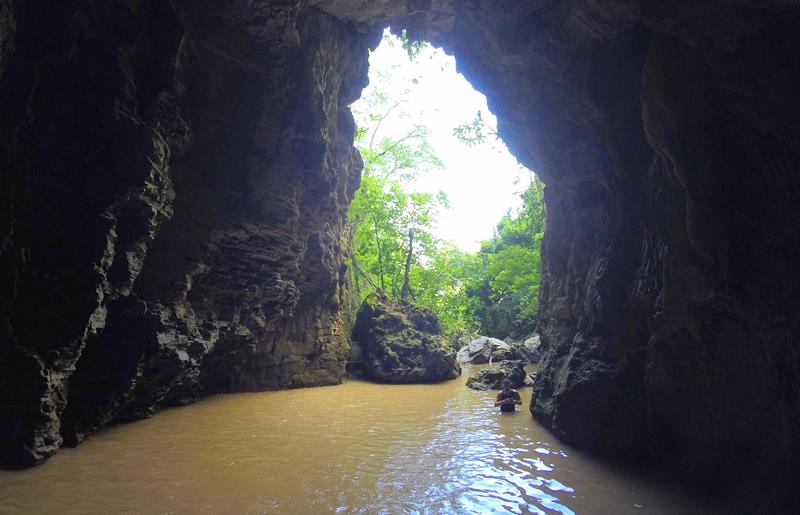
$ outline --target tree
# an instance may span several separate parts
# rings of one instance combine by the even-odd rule
[[[470,297],[479,299],[474,314],[479,319],[482,332],[502,338],[511,333],[526,333],[533,330],[537,320],[541,262],[541,243],[545,227],[543,184],[531,173],[531,183],[521,194],[523,202],[522,207],[515,212],[509,212],[498,222],[494,235],[490,240],[482,242],[481,250],[482,278],[479,284],[472,284],[469,291]],[[480,110],[472,120],[453,128],[453,135],[468,146],[483,145],[489,141],[500,143],[496,129],[486,122]]]
[[[379,288],[394,296],[413,297],[415,292],[413,271],[435,246],[432,228],[439,210],[447,206],[446,195],[409,191],[409,183],[418,175],[443,166],[427,140],[427,128],[410,120],[406,107],[408,93],[418,80],[414,76],[398,83],[397,79],[379,75],[364,92],[363,98],[366,109],[354,111],[358,127],[356,142],[364,163],[361,185],[348,212],[353,236],[353,269],[362,277],[355,277],[354,281],[362,296],[369,293],[370,288]],[[400,137],[384,136],[386,123],[391,123],[396,134],[398,126],[402,129]],[[403,43],[412,58],[411,46],[406,37]],[[386,93],[391,84],[392,94]]]
[[[483,242],[480,252],[484,268],[482,284],[473,284],[469,296],[480,298],[475,316],[480,320],[482,331],[502,338],[513,332],[522,334],[533,330],[537,321],[541,263],[541,243],[545,229],[543,184],[532,175],[532,182],[522,194],[523,205],[516,213],[508,212],[497,225],[494,236],[490,240]]]
[[[498,223],[493,238],[482,243],[479,253],[467,253],[435,236],[433,230],[438,214],[449,206],[447,195],[413,191],[411,186],[415,178],[443,166],[428,141],[428,129],[413,119],[407,100],[409,93],[419,83],[416,77],[401,78],[377,74],[365,90],[358,108],[353,109],[358,129],[355,141],[364,162],[362,181],[348,212],[351,231],[351,272],[359,301],[375,290],[427,307],[437,314],[446,334],[481,330],[484,334],[505,337],[508,333],[530,331],[537,320],[541,237],[544,230],[543,188],[535,178],[522,194],[523,207],[513,212],[509,211]],[[496,130],[487,124],[479,112],[474,120],[455,129],[453,133],[467,145],[484,144],[489,137],[498,143]],[[421,48],[407,39],[400,42],[414,60]]]

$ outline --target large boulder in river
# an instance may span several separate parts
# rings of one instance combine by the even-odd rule
[[[528,358],[516,348],[501,340],[484,336],[473,340],[461,348],[457,353],[457,359],[460,364],[482,364],[490,362],[490,355],[493,362],[508,360],[523,360]]]
[[[524,340],[520,345],[520,349],[530,363],[537,363],[541,360],[543,351],[541,347],[541,340],[539,334],[535,334]]]
[[[360,345],[364,360],[363,373],[365,378],[394,383],[422,383],[459,378],[461,371],[455,357],[455,351],[444,341],[438,319],[428,310],[390,299],[382,294],[376,293],[367,297],[360,307],[351,337]]]
[[[507,345],[511,347],[514,357],[511,359],[522,359],[530,363],[538,363],[541,359],[543,351],[541,347],[541,340],[539,334],[532,334],[530,337],[519,339],[509,337],[503,340]]]
[[[474,376],[468,378],[466,385],[472,389],[483,390],[500,389],[502,385],[503,380],[508,379],[511,383],[513,388],[518,388],[525,385],[525,381],[527,374],[524,369],[526,362],[521,360],[507,360],[495,364],[485,369],[480,371]]]

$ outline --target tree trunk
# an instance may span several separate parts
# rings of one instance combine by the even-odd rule
[[[404,280],[401,292],[401,299],[406,302],[410,290],[409,283],[409,278],[410,266],[412,257],[413,245],[413,230],[409,229],[409,234],[408,232],[409,239],[408,250],[406,258],[404,274]]]
[[[373,213],[371,213],[373,221],[373,228],[374,236],[376,244],[378,257],[378,266],[380,287],[381,291],[385,291],[384,275],[383,262],[383,254],[379,234],[377,219]]]

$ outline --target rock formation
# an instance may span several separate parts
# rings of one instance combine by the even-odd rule
[[[539,330],[546,353],[537,378],[531,411],[543,423],[570,443],[613,454],[647,454],[709,479],[775,477],[775,491],[796,491],[792,466],[800,459],[800,304],[800,177],[796,172],[800,158],[800,5],[783,0],[523,0],[488,2],[349,0],[188,2],[0,0],[0,145],[4,151],[0,179],[0,460],[5,466],[30,464],[54,452],[63,436],[72,441],[108,423],[145,416],[161,405],[188,402],[201,393],[331,383],[341,378],[346,344],[341,312],[346,291],[342,225],[345,207],[358,181],[359,160],[350,146],[354,128],[346,109],[365,81],[366,53],[386,23],[442,46],[457,56],[458,68],[487,98],[510,150],[545,180],[548,216]]]
[[[333,384],[342,379],[348,337],[342,313],[347,287],[344,259],[346,209],[359,181],[360,159],[352,145],[354,126],[347,105],[357,98],[366,80],[367,48],[377,42],[323,13],[288,2],[145,2],[1,2],[0,18],[3,174],[0,192],[0,464],[21,467],[46,458],[65,440],[71,444],[109,423],[146,417],[160,406],[184,404],[206,393]]]
[[[507,359],[512,359],[513,353],[511,346],[499,339],[481,336],[466,344],[458,350],[456,357],[460,364],[481,364],[488,363],[492,358],[492,361],[501,361]]]
[[[469,377],[466,382],[467,387],[477,390],[499,390],[502,386],[502,382],[507,379],[510,381],[513,388],[519,388],[526,385],[525,382],[527,375],[524,368],[526,361],[506,360],[498,363],[494,363],[490,366],[481,370],[473,376]]]
[[[444,341],[438,319],[431,311],[400,301],[395,301],[380,293],[374,293],[366,298],[358,311],[352,333],[354,344],[360,348],[363,355],[363,377],[374,380],[395,383],[426,383],[454,379],[460,376],[461,370],[456,358],[456,352]]]
[[[481,364],[490,363],[490,357],[492,362],[497,362],[507,360],[523,360],[527,362],[537,362],[539,358],[538,349],[533,346],[534,340],[530,340],[531,346],[521,341],[514,341],[508,342],[498,339],[484,336],[480,336],[460,348],[456,355],[457,361],[461,364]]]
[[[548,211],[539,330],[546,353],[536,381],[531,409],[535,417],[567,442],[610,455],[652,456],[675,467],[685,477],[710,483],[745,481],[764,487],[764,477],[780,478],[769,489],[777,498],[798,490],[794,464],[800,459],[800,309],[796,300],[800,291],[800,183],[796,171],[800,158],[800,53],[800,5],[795,3],[699,0],[670,2],[564,0],[466,3],[438,2],[412,3],[397,24],[455,53],[459,69],[488,99],[501,135],[515,155],[544,178]],[[341,0],[318,3],[329,12],[367,24],[371,10],[348,11]]]
[[[541,338],[537,333],[521,341],[521,347],[527,355],[529,361],[533,363],[539,363],[541,360],[544,352],[544,348],[541,341]]]

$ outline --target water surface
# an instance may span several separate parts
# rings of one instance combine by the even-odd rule
[[[167,410],[149,420],[113,427],[89,438],[79,449],[64,449],[42,466],[21,472],[0,472],[0,513],[253,513],[521,513],[652,514],[703,513],[709,511],[672,489],[611,468],[563,445],[535,422],[527,410],[531,389],[521,389],[523,405],[518,413],[501,415],[493,405],[495,392],[477,392],[465,388],[463,378],[435,385],[386,385],[357,381],[329,387],[212,397],[188,407]]]

